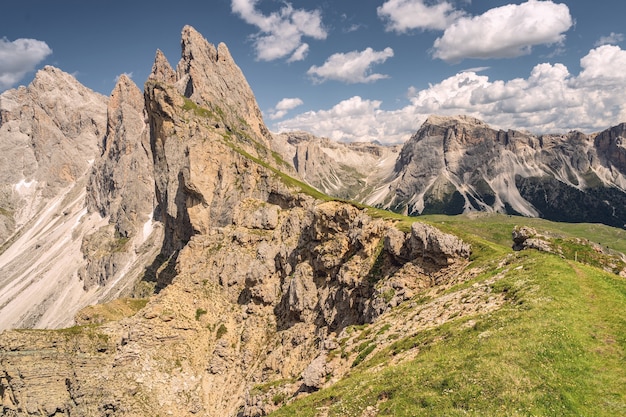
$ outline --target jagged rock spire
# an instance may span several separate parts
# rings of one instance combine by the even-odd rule
[[[227,113],[233,113],[237,115],[233,120],[243,120],[249,126],[239,126],[237,128],[250,130],[256,134],[259,140],[269,146],[270,135],[263,121],[261,112],[251,89],[241,70],[236,64],[225,44],[220,43],[217,48],[207,40],[191,26],[185,26],[182,31],[181,46],[182,50],[181,57],[176,69],[176,84],[179,92],[200,105],[209,108],[220,108]]]
[[[149,79],[155,80],[159,82],[170,83],[174,83],[176,80],[176,74],[169,63],[167,59],[161,50],[157,48],[155,59]]]

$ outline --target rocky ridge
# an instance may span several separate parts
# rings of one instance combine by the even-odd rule
[[[300,177],[311,185],[325,193],[335,197],[356,200],[364,200],[371,194],[374,189],[392,177],[394,165],[400,150],[401,146],[384,146],[373,143],[338,143],[326,138],[319,138],[305,132],[286,132],[275,136],[274,149],[282,155],[285,160],[291,162]]]
[[[288,208],[255,199],[244,199],[236,208],[232,224],[194,235],[178,256],[176,279],[133,317],[95,327],[87,326],[49,332],[5,332],[0,340],[1,383],[4,412],[20,415],[107,415],[149,415],[158,410],[173,415],[262,415],[278,406],[272,399],[279,387],[285,398],[325,386],[330,371],[336,379],[349,370],[357,352],[344,358],[329,355],[351,326],[374,322],[393,307],[429,290],[438,292],[472,275],[462,271],[469,255],[469,246],[431,227],[415,224],[409,233],[400,231],[387,221],[373,219],[352,206],[334,202],[321,203],[301,195]],[[461,315],[474,314],[478,310],[496,308],[502,302],[488,296],[488,289],[474,293],[476,303],[464,305]],[[424,307],[442,320],[452,311],[438,302]],[[270,391],[258,388],[270,382],[276,387]],[[412,326],[409,321],[397,326]]]
[[[323,140],[298,134],[292,140],[305,157],[304,162],[294,159],[294,165],[302,177],[311,184],[336,197],[347,198],[410,215],[439,213],[456,214],[480,211],[502,213],[544,218],[556,221],[581,222],[596,222],[618,227],[626,225],[626,212],[623,208],[626,201],[626,170],[623,141],[626,136],[626,123],[596,134],[587,135],[575,131],[564,134],[534,135],[526,132],[498,130],[475,118],[464,116],[447,117],[431,116],[398,152],[393,169],[387,163],[382,166],[371,161],[365,169],[354,166],[342,170],[343,156],[352,145],[333,144],[334,152],[327,152]],[[392,151],[385,147],[372,144],[380,154]],[[352,179],[349,184],[342,184],[335,177]]]
[[[270,393],[254,388],[278,381],[283,396],[321,388],[331,368],[337,377],[348,370],[350,357],[332,361],[328,354],[337,346],[337,337],[352,326],[373,322],[391,309],[423,291],[439,291],[472,275],[463,270],[470,253],[469,245],[430,226],[417,224],[402,232],[389,221],[373,218],[351,204],[318,200],[302,192],[303,184],[285,174],[291,168],[269,148],[271,138],[263,125],[257,125],[259,112],[252,94],[224,46],[213,47],[189,26],[183,29],[182,57],[175,72],[159,51],[142,97],[130,80],[122,76],[108,101],[106,135],[95,142],[99,150],[89,174],[77,181],[76,210],[81,212],[72,227],[90,227],[90,233],[74,235],[72,242],[81,246],[84,258],[79,262],[82,290],[98,292],[116,285],[127,287],[137,283],[122,276],[132,268],[152,262],[143,273],[143,284],[151,282],[158,291],[135,316],[97,326],[86,325],[51,331],[7,331],[0,335],[0,397],[4,415],[152,415],[157,411],[173,415],[263,415],[278,405]],[[93,321],[88,313],[82,313],[81,324]],[[137,166],[151,160],[148,170]],[[95,218],[95,223],[87,223],[82,217]],[[218,74],[217,89],[210,82]],[[94,312],[93,323],[102,322]]]

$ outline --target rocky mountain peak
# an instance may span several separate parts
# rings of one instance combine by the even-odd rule
[[[172,68],[169,62],[161,50],[157,48],[155,59],[149,79],[154,80],[158,82],[169,83],[174,83],[176,80],[176,73]]]
[[[123,104],[130,105],[136,109],[143,109],[144,104],[143,99],[143,94],[136,84],[126,75],[122,74],[119,78],[111,94],[108,104],[108,115],[109,119],[115,114],[117,109]]]
[[[431,125],[450,127],[451,126],[465,125],[487,127],[489,126],[484,122],[479,119],[466,115],[445,116],[441,115],[430,115],[424,123],[423,127]]]
[[[176,83],[178,91],[198,105],[205,107],[217,113],[229,115],[224,122],[240,130],[252,130],[269,148],[271,137],[263,121],[261,112],[251,89],[241,70],[234,61],[226,45],[222,43],[217,48],[207,40],[191,26],[185,26],[182,31],[181,45],[182,51],[181,58],[176,69]]]

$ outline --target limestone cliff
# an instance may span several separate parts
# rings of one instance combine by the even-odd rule
[[[0,387],[4,415],[153,415],[157,412],[174,415],[239,416],[261,415],[277,406],[271,394],[254,388],[271,382],[286,397],[323,386],[331,369],[336,379],[348,370],[353,356],[332,359],[326,355],[337,346],[349,326],[372,322],[394,306],[420,293],[443,288],[470,276],[459,274],[469,254],[469,246],[428,226],[414,225],[410,232],[402,232],[386,221],[373,219],[352,206],[336,202],[321,203],[307,196],[284,194],[284,207],[257,199],[245,199],[235,206],[232,223],[193,236],[179,254],[176,279],[156,296],[134,317],[96,327],[88,326],[50,332],[5,332],[0,339]]]
[[[4,242],[0,250],[0,329],[11,327],[52,327],[71,323],[73,313],[94,299],[83,291],[77,273],[83,262],[80,246],[83,238],[100,219],[87,215],[84,202],[87,178],[91,165],[98,156],[98,143],[106,128],[106,98],[86,88],[70,75],[52,67],[44,67],[29,86],[7,91],[0,95],[0,176],[3,180],[0,186],[0,241]]]
[[[327,194],[336,197],[361,201],[370,196],[373,190],[390,180],[401,145],[385,146],[374,143],[338,143],[326,138],[318,138],[308,132],[284,132],[276,136],[273,145],[274,149],[282,155],[284,159],[291,162],[300,177],[308,183]]]
[[[120,273],[144,265],[144,282],[152,282],[157,290],[135,316],[99,325],[105,318],[94,308],[80,315],[81,326],[51,331],[7,331],[0,335],[0,398],[3,415],[107,415],[130,416],[166,415],[261,416],[279,405],[273,395],[291,396],[323,387],[332,368],[335,378],[347,372],[354,356],[328,357],[351,326],[374,322],[392,308],[425,291],[440,291],[471,276],[464,268],[470,253],[469,245],[430,226],[416,224],[402,231],[389,221],[377,219],[350,204],[319,200],[303,191],[312,190],[288,174],[294,172],[270,147],[272,139],[263,125],[253,95],[224,46],[214,48],[189,26],[183,30],[182,57],[175,72],[159,51],[142,97],[130,80],[122,76],[108,101],[106,134],[99,142],[99,154],[83,184],[87,197],[83,214],[97,219],[87,233],[76,235],[84,254],[81,273],[87,292],[119,294],[128,282]],[[257,388],[268,385],[275,386],[269,391]]]
[[[385,198],[378,200],[382,205],[410,213],[424,213],[443,212],[451,214],[478,210],[537,216],[559,221],[598,222],[621,227],[626,221],[626,213],[621,208],[626,200],[626,172],[620,158],[619,136],[625,127],[619,126],[597,135],[585,135],[579,132],[571,132],[561,135],[544,135],[538,136],[523,132],[496,130],[476,119],[465,117],[431,117],[404,147],[396,164],[397,183],[392,186]]]

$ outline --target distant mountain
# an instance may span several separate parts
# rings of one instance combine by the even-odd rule
[[[431,116],[400,150],[392,169],[389,161],[397,150],[369,144],[369,154],[373,157],[366,163],[361,159],[344,157],[353,151],[355,145],[338,144],[300,134],[297,148],[301,159],[294,158],[294,167],[307,182],[336,197],[347,198],[410,215],[435,213],[456,214],[480,211],[539,217],[557,221],[602,223],[622,228],[626,223],[626,125],[621,124],[600,133],[588,135],[575,131],[564,134],[534,135],[526,132],[496,130],[479,120],[465,116],[451,117]]]

